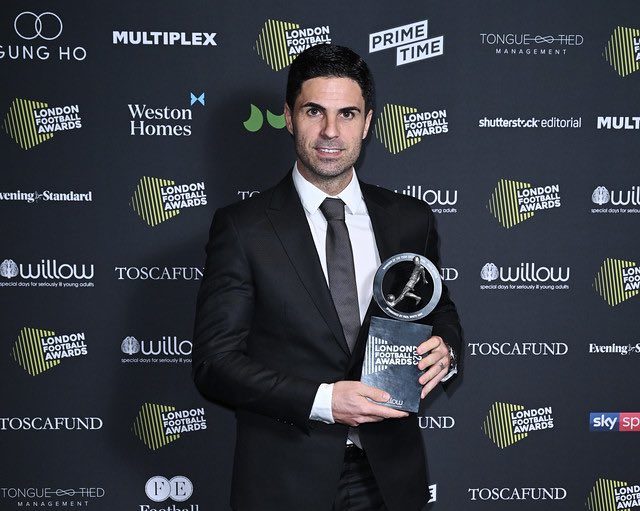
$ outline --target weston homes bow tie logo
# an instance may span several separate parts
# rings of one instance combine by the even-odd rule
[[[179,439],[183,433],[206,430],[207,426],[204,408],[178,410],[173,406],[144,403],[134,421],[133,426],[133,432],[149,449],[155,450]]]
[[[428,38],[428,19],[380,31],[369,35],[369,53],[372,53],[389,49],[396,48],[396,66],[402,65],[439,56],[444,54],[444,36],[439,36],[432,38]]]
[[[30,149],[41,143],[53,138],[54,133],[82,128],[82,121],[78,104],[50,107],[46,102],[24,99],[14,99],[4,117],[4,128],[7,134],[23,149]]]
[[[603,478],[599,478],[595,483],[587,498],[586,506],[591,511],[635,510],[640,509],[640,484],[631,485],[626,482]]]
[[[625,77],[639,70],[640,68],[640,29],[631,28],[618,26],[613,32],[603,52],[603,55],[605,59],[621,77]]]
[[[205,92],[196,93],[189,92],[189,106],[151,105],[144,103],[132,103],[127,105],[130,114],[129,129],[130,136],[173,137],[188,137],[192,135],[193,125],[194,106],[198,109],[205,104]]]
[[[11,351],[13,359],[30,375],[36,376],[60,364],[63,359],[84,356],[88,354],[85,333],[81,332],[56,335],[55,331],[26,327],[21,329],[17,339],[14,344]]]
[[[424,137],[448,133],[449,129],[446,109],[419,112],[418,108],[392,104],[386,104],[383,109],[375,124],[374,131],[376,137],[390,153],[396,154],[422,141]]]
[[[610,306],[614,306],[635,296],[640,292],[640,268],[636,262],[610,258],[607,258],[603,263],[595,278],[593,285],[594,288]]]
[[[255,43],[255,49],[258,54],[274,71],[278,71],[289,66],[298,55],[308,48],[320,44],[328,44],[332,43],[330,27],[327,25],[303,28],[297,23],[268,19],[263,26]]]
[[[561,207],[560,189],[558,184],[542,186],[534,186],[529,183],[500,178],[492,193],[487,208],[503,227],[510,228],[524,221],[533,217],[536,212]]]
[[[175,181],[166,179],[145,176],[141,178],[131,199],[131,205],[133,209],[149,226],[154,227],[163,222],[178,215],[182,209],[203,206],[207,205],[207,197],[204,182],[199,182],[177,185]]]
[[[551,405],[527,410],[523,405],[495,402],[491,407],[483,423],[483,430],[487,437],[501,449],[514,444],[526,438],[530,432],[554,428],[554,419]]]

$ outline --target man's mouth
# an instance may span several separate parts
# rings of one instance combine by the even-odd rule
[[[316,151],[317,151],[322,154],[330,155],[334,155],[339,153],[343,150],[339,148],[323,147],[315,147]]]

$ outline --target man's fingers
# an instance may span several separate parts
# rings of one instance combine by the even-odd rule
[[[427,384],[423,386],[421,393],[421,399],[424,399],[429,392],[444,378],[448,371],[448,367],[444,367],[446,368],[437,373],[435,377],[429,380]]]
[[[419,383],[423,385],[427,383],[433,379],[441,372],[448,372],[449,367],[449,361],[443,357],[438,360],[435,364],[431,365],[427,371],[419,377]]]
[[[417,353],[420,355],[423,355],[432,350],[436,348],[440,345],[444,343],[443,339],[439,336],[432,336],[427,340],[420,344],[417,349]]]
[[[386,419],[395,419],[407,417],[409,415],[407,412],[369,402],[366,406],[364,406],[360,413],[359,422],[377,422]]]
[[[430,366],[434,365],[444,357],[448,358],[449,354],[448,348],[443,341],[436,346],[425,356],[419,361],[418,366],[419,370],[424,370]]]
[[[408,417],[408,413],[381,405],[390,399],[390,395],[383,390],[355,381],[339,381],[334,384],[332,396],[332,412],[335,421],[352,426],[356,426],[365,422],[378,422],[385,419],[401,418]]]
[[[363,396],[371,399],[378,402],[386,402],[390,399],[390,395],[386,392],[381,389],[369,386],[363,383],[361,388],[360,393]]]

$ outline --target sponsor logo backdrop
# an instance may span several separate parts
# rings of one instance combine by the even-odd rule
[[[204,401],[190,379],[192,326],[210,221],[215,208],[254,196],[281,178],[293,162],[293,146],[282,115],[288,65],[309,45],[331,42],[350,46],[366,58],[377,80],[376,116],[356,169],[363,179],[430,204],[441,235],[442,276],[459,307],[466,336],[462,375],[446,393],[437,388],[415,418],[426,443],[431,487],[423,489],[431,510],[512,510],[640,509],[637,436],[620,434],[640,431],[639,388],[640,188],[639,156],[640,4],[633,0],[610,3],[593,0],[379,2],[248,2],[141,0],[134,5],[96,5],[78,1],[6,0],[0,8],[0,212],[0,301],[3,348],[0,352],[0,508],[51,507],[58,509],[228,509],[235,426],[232,411]]]

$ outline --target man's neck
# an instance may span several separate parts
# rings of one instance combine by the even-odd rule
[[[353,167],[337,176],[333,176],[324,178],[306,170],[298,161],[298,171],[304,179],[325,193],[330,196],[336,196],[344,190],[349,184],[353,176]]]

